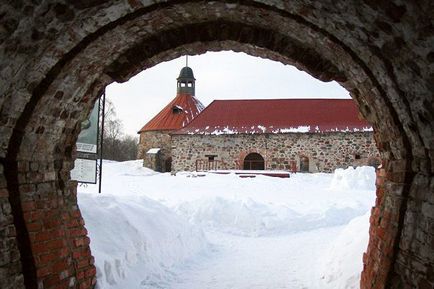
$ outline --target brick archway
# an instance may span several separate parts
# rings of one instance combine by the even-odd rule
[[[1,94],[0,105],[0,218],[0,251],[3,255],[0,265],[1,288],[92,288],[95,273],[82,218],[76,202],[76,184],[68,179],[73,162],[74,143],[79,132],[79,124],[88,114],[96,98],[105,86],[113,81],[126,81],[137,72],[186,53],[199,54],[209,50],[215,51],[232,49],[294,65],[323,81],[336,80],[350,92],[364,117],[372,123],[376,131],[376,141],[384,161],[377,180],[377,200],[371,220],[369,249],[364,258],[365,268],[362,277],[362,288],[428,288],[434,285],[432,277],[434,258],[432,240],[434,236],[433,169],[434,161],[432,80],[434,55],[431,44],[434,38],[428,1],[404,3],[397,1],[284,1],[212,1],[177,0],[154,4],[139,0],[119,1],[75,1],[67,3],[44,0],[37,4],[20,5],[13,1],[1,6],[0,39]]]

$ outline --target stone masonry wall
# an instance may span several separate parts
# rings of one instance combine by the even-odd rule
[[[144,159],[143,166],[156,170],[159,167],[161,171],[166,172],[167,170],[165,162],[167,159],[171,157],[171,136],[169,135],[170,131],[146,131],[140,133],[140,138],[138,148],[138,159]],[[146,156],[146,152],[152,148],[161,148],[159,153],[160,157],[160,163],[155,168],[155,163],[151,161],[151,159]]]
[[[0,288],[5,289],[19,289],[24,288],[23,281],[23,276],[20,274],[21,272],[20,253],[16,242],[15,243],[16,234],[16,230],[14,225],[11,206],[8,199],[9,195],[7,189],[5,188],[6,180],[3,176],[0,176]],[[0,172],[3,172],[3,166],[0,164]],[[10,265],[7,267],[3,266],[5,265]],[[15,276],[12,278],[9,276]]]
[[[196,169],[196,159],[207,159],[204,155],[217,155],[215,160],[219,161],[219,169],[242,169],[244,157],[252,151],[261,154],[265,161],[265,169],[272,170],[291,170],[290,161],[296,161],[298,171],[300,167],[300,156],[309,157],[309,172],[330,172],[337,168],[343,168],[353,165],[362,165],[379,156],[373,137],[373,133],[369,132],[363,133],[343,133],[309,134],[294,133],[284,134],[264,134],[248,135],[244,134],[232,135],[172,135],[173,146],[172,151],[173,162],[172,171],[179,171],[183,170],[192,171]],[[356,155],[360,156],[360,159],[356,159]]]

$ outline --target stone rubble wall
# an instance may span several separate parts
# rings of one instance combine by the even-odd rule
[[[168,168],[166,166],[165,161],[171,157],[171,140],[170,131],[146,131],[140,133],[140,138],[138,146],[138,152],[137,159],[143,159],[143,166],[159,171],[166,172]],[[159,155],[159,160],[155,160],[155,156],[149,156],[145,153],[152,148],[160,148]]]
[[[172,142],[172,171],[194,171],[196,167],[196,160],[206,160],[205,155],[218,155],[215,159],[220,162],[219,169],[242,169],[244,157],[251,152],[255,152],[261,154],[265,161],[265,170],[290,170],[291,161],[296,161],[298,171],[300,167],[300,157],[304,156],[309,158],[309,172],[332,172],[334,169],[357,165],[366,165],[375,158],[379,158],[379,154],[374,141],[372,132],[344,133],[321,133],[305,134],[299,133],[277,134],[256,134],[210,135],[172,135]],[[356,155],[360,155],[360,159],[356,159]]]

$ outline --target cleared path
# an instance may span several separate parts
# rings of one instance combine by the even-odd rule
[[[317,265],[321,255],[342,229],[342,227],[321,229],[284,236],[274,237],[240,237],[222,233],[207,233],[207,237],[213,244],[214,249],[212,254],[187,263],[174,272],[174,278],[167,288],[180,289],[275,289],[316,288],[312,281],[317,277]]]

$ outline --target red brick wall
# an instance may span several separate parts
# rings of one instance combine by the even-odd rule
[[[21,175],[26,178],[28,183],[19,186],[20,199],[25,228],[17,228],[21,231],[27,231],[29,237],[31,257],[26,266],[34,265],[38,288],[50,289],[65,288],[89,289],[96,283],[94,261],[89,248],[90,240],[84,226],[84,222],[77,204],[77,196],[76,183],[70,181],[63,191],[59,191],[59,183],[51,179],[55,173],[49,170],[54,167],[48,164],[45,166],[46,170],[36,170],[35,164],[21,162],[19,169]]]

